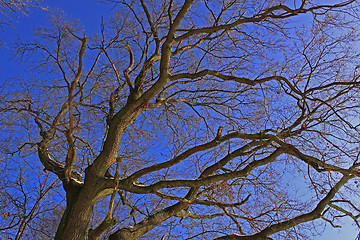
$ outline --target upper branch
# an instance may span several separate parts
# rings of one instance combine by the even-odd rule
[[[160,40],[158,36],[158,34],[156,30],[153,22],[151,18],[151,16],[147,7],[144,1],[145,0],[140,0],[142,6],[146,15],[147,19],[151,29],[152,34],[153,34],[156,45],[156,49],[155,51],[158,55],[160,48]]]
[[[68,183],[70,182],[71,174],[71,172],[74,166],[75,160],[75,149],[74,132],[73,134],[74,128],[73,103],[74,93],[77,86],[80,80],[83,68],[83,59],[85,51],[87,44],[87,39],[84,35],[84,38],[81,38],[77,37],[82,43],[79,53],[79,59],[78,68],[77,72],[73,81],[69,87],[69,91],[68,102],[69,126],[68,129],[65,134],[69,148],[67,154],[65,162],[64,172],[65,178],[65,182]],[[70,31],[69,29],[70,33],[73,33]]]
[[[237,20],[232,23],[214,26],[188,30],[186,33],[176,38],[174,42],[179,42],[192,36],[204,33],[212,33],[217,32],[223,30],[228,30],[233,28],[241,24],[248,23],[255,23],[263,21],[268,18],[287,18],[303,13],[311,12],[314,13],[314,11],[323,9],[326,10],[343,7],[352,3],[357,0],[351,0],[347,1],[338,4],[330,5],[321,5],[313,6],[309,8],[305,8],[305,4],[302,4],[299,8],[295,9],[291,9],[291,8],[281,4],[267,8],[262,13],[256,14],[250,17],[241,17]]]

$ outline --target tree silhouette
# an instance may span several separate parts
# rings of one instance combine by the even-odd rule
[[[7,153],[18,154],[24,163],[35,156],[40,160],[43,169],[62,181],[66,197],[66,205],[54,239],[160,239],[299,239],[318,234],[316,226],[327,222],[335,227],[341,217],[351,217],[358,226],[359,204],[356,200],[359,175],[359,92],[357,11],[358,1],[340,1],[330,4],[325,1],[263,1],[240,0],[218,1],[105,1],[116,4],[118,12],[101,23],[101,32],[89,37],[77,21],[69,21],[62,12],[52,12],[51,27],[36,28],[33,41],[18,40],[15,53],[19,59],[31,61],[31,71],[22,79],[3,85],[1,109],[3,125],[20,133],[6,148]]]

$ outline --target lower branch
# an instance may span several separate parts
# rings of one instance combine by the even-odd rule
[[[180,202],[179,202],[160,211],[152,215],[148,218],[138,223],[133,226],[124,228],[118,230],[109,237],[109,240],[130,240],[135,239],[143,235],[157,226],[162,222],[166,220],[175,215],[175,214],[183,209],[188,206],[188,204]]]
[[[234,239],[239,240],[267,240],[271,234],[273,234],[293,227],[305,222],[311,221],[321,217],[322,213],[325,208],[329,204],[331,200],[344,184],[349,180],[355,176],[352,175],[344,175],[335,185],[321,201],[317,205],[314,210],[308,213],[297,216],[289,220],[275,224],[269,226],[257,233],[250,236],[243,236],[235,234],[223,236],[215,239],[218,240],[230,240]]]

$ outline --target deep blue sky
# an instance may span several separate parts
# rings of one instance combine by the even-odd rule
[[[12,27],[5,27],[1,33],[0,39],[9,45],[0,47],[0,81],[11,81],[11,77],[13,77],[24,71],[24,66],[18,65],[13,61],[11,59],[11,44],[16,38],[18,36],[24,39],[30,39],[34,27],[42,26],[47,23],[47,19],[48,13],[38,9],[32,9],[32,11],[26,16],[19,17]],[[56,8],[64,10],[67,16],[76,19],[80,19],[80,24],[84,25],[85,33],[88,35],[94,33],[100,29],[101,16],[103,16],[105,19],[115,11],[114,5],[107,5],[101,4],[95,1],[83,0],[49,0],[45,2],[49,5],[50,10]],[[315,239],[316,240],[354,240],[358,233],[350,220],[342,222],[346,225],[340,229],[334,229],[329,225],[322,236]]]
[[[11,59],[13,54],[11,50],[11,44],[15,41],[18,36],[25,40],[27,39],[31,39],[34,27],[43,26],[47,24],[48,12],[38,9],[31,9],[31,12],[26,16],[20,16],[14,20],[13,26],[5,26],[2,33],[0,31],[0,39],[7,45],[0,48],[0,76],[1,82],[9,78],[18,75],[19,69],[23,69],[23,66],[15,64]],[[85,32],[88,35],[98,31],[100,29],[101,17],[102,15],[105,19],[114,12],[114,5],[108,4],[102,4],[98,2],[89,0],[63,0],[59,1],[55,0],[47,0],[46,3],[49,7],[49,10],[54,9],[59,9],[65,11],[67,17],[74,19],[80,19],[80,24],[84,26]]]

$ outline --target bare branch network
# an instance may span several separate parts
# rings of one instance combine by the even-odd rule
[[[359,37],[358,1],[284,1],[280,0],[168,1],[115,1],[102,1],[115,6],[116,14],[102,20],[97,34],[89,35],[77,21],[70,21],[62,11],[50,10],[50,25],[37,27],[32,40],[19,40],[14,50],[17,59],[29,63],[29,72],[1,85],[1,141],[4,157],[0,162],[3,172],[0,201],[2,214],[0,235],[20,239],[24,236],[47,239],[237,239],[241,240],[304,239],[322,234],[325,224],[337,228],[343,218],[351,219],[359,228],[360,205],[358,192],[360,172],[359,149],[360,82],[358,41]],[[1,2],[2,9],[18,6],[11,2]],[[30,191],[29,185],[39,183],[42,190]]]

